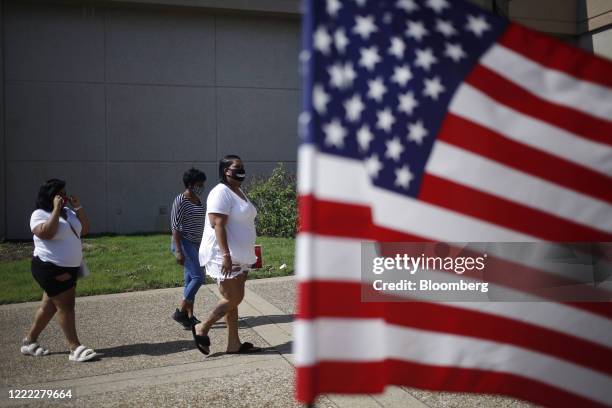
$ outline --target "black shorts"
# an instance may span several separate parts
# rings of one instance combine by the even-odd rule
[[[32,275],[41,288],[46,292],[49,297],[52,297],[57,295],[76,286],[77,275],[80,267],[64,267],[58,266],[50,262],[44,262],[37,257],[32,257],[31,267]],[[64,281],[57,280],[56,277],[69,272],[71,278]]]

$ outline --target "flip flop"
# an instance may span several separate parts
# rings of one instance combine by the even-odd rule
[[[207,355],[210,353],[210,339],[208,335],[201,336],[196,334],[195,328],[195,324],[192,324],[191,327],[192,334],[197,348],[202,354]]]
[[[49,350],[44,348],[41,346],[36,342],[32,342],[32,343],[22,345],[21,349],[21,353],[25,355],[37,356],[44,356],[49,354]]]
[[[249,342],[244,342],[237,351],[230,352],[226,352],[226,354],[247,354],[256,353],[262,351],[262,348],[256,347],[251,343]]]
[[[90,360],[96,357],[97,354],[93,349],[80,345],[74,350],[69,353],[69,361],[78,362],[85,362]]]

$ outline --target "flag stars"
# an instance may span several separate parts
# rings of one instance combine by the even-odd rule
[[[326,55],[330,53],[330,46],[332,42],[332,38],[324,27],[321,26],[317,28],[314,34],[314,46],[317,50]]]
[[[399,161],[401,155],[405,149],[400,140],[399,137],[394,137],[393,139],[385,142],[386,148],[385,157],[393,159],[395,161]]]
[[[361,36],[362,40],[367,40],[372,33],[373,33],[379,30],[374,23],[374,16],[368,16],[364,17],[360,16],[356,16],[356,23],[353,29],[353,32]]]
[[[383,130],[388,133],[390,132],[395,120],[390,108],[383,109],[384,110],[377,112],[377,116],[378,120],[377,125],[378,128]]]
[[[344,29],[340,28],[335,31],[334,36],[334,42],[337,50],[342,53],[344,54],[349,43],[349,40],[346,35]]]
[[[408,124],[408,139],[414,142],[418,145],[422,144],[424,138],[428,135],[428,131],[424,126],[422,121],[416,121],[418,122]]]
[[[324,90],[323,86],[319,85],[315,85],[313,88],[313,104],[315,109],[318,113],[322,115],[326,113],[327,105],[330,101],[330,97]]]
[[[339,63],[334,64],[328,68],[328,72],[330,76],[330,85],[338,89],[343,89],[348,87],[352,85],[353,80],[356,78],[356,74],[351,63],[350,62],[343,65]]]
[[[435,78],[429,79],[426,78],[424,81],[425,88],[423,92],[425,96],[428,96],[434,100],[437,100],[440,94],[444,92],[445,88],[442,84],[440,78],[436,76]]]
[[[450,37],[458,33],[456,30],[453,26],[450,21],[442,20],[437,18],[436,23],[436,31],[440,32],[442,34],[446,37]]]
[[[395,170],[395,180],[394,184],[395,186],[403,188],[407,190],[409,187],[411,182],[414,178],[414,174],[412,173],[407,165],[405,165]]]
[[[427,71],[430,70],[432,65],[438,61],[433,52],[431,48],[427,48],[425,49],[416,49],[416,57],[415,65],[422,68]]]
[[[357,93],[353,97],[344,102],[344,107],[346,112],[347,120],[350,122],[355,122],[359,121],[362,111],[366,108],[361,98]]]
[[[347,134],[346,128],[342,127],[340,121],[337,119],[335,119],[330,123],[323,125],[323,131],[325,134],[325,144],[329,146],[334,146],[337,148],[344,148],[344,140]]]
[[[465,52],[462,48],[460,44],[447,43],[446,42],[444,55],[452,59],[456,63],[460,61],[461,59],[466,57],[466,53]]]
[[[407,24],[408,26],[406,31],[406,35],[420,42],[424,36],[428,34],[428,30],[427,30],[422,22],[409,20]]]
[[[394,73],[391,79],[392,82],[394,82],[403,87],[405,87],[409,80],[413,78],[413,76],[409,66],[407,65],[402,66],[394,68]]]
[[[337,17],[337,15],[342,6],[341,2],[338,0],[327,0],[326,5],[326,10],[329,15],[333,17]]]
[[[410,13],[419,9],[419,8],[415,1],[413,0],[400,0],[396,2],[396,7],[402,9],[408,13]]]
[[[384,94],[386,93],[387,89],[381,77],[379,77],[374,80],[368,81],[368,92],[367,96],[372,99],[378,102],[381,102]]]
[[[357,139],[359,146],[362,151],[367,151],[371,142],[374,138],[374,136],[367,125],[363,125],[357,132]]]
[[[366,171],[370,178],[374,179],[377,178],[378,174],[383,167],[383,165],[378,157],[379,156],[375,154],[366,159],[365,162],[365,167]]]
[[[426,6],[432,9],[437,13],[441,13],[445,8],[449,8],[450,6],[447,0],[427,0],[426,2]]]
[[[373,46],[369,48],[360,49],[361,57],[359,64],[368,70],[373,72],[375,65],[381,61],[381,59],[378,53],[378,50],[376,46]]]
[[[483,16],[477,16],[468,15],[467,17],[468,21],[466,25],[466,30],[467,30],[473,33],[478,37],[482,36],[484,32],[490,29],[490,25]]]
[[[344,68],[341,64],[337,63],[328,68],[328,73],[330,77],[330,85],[339,89],[343,88],[345,80],[344,79]]]
[[[399,59],[403,59],[406,46],[405,45],[404,41],[399,37],[392,37],[391,40],[391,45],[388,51],[389,53]]]
[[[404,94],[400,94],[398,98],[399,100],[399,111],[403,112],[409,115],[411,115],[414,109],[418,106],[418,102],[414,96],[413,92],[408,92]]]

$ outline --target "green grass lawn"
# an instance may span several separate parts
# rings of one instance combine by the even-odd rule
[[[176,262],[170,250],[170,235],[160,234],[140,236],[113,236],[84,239],[84,256],[92,275],[77,284],[77,296],[136,291],[148,289],[183,286],[183,269]],[[30,270],[31,244],[0,243],[0,304],[13,303],[41,299],[42,291],[33,279]],[[295,244],[292,238],[280,238],[260,237],[257,242],[262,248],[264,267],[249,274],[250,279],[264,278],[291,275],[294,271],[294,260]],[[283,269],[278,268],[283,264],[288,265]]]

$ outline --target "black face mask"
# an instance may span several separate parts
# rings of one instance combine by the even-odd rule
[[[235,180],[239,181],[243,181],[245,179],[246,175],[244,168],[241,168],[237,169],[228,169],[230,172],[230,177]]]

